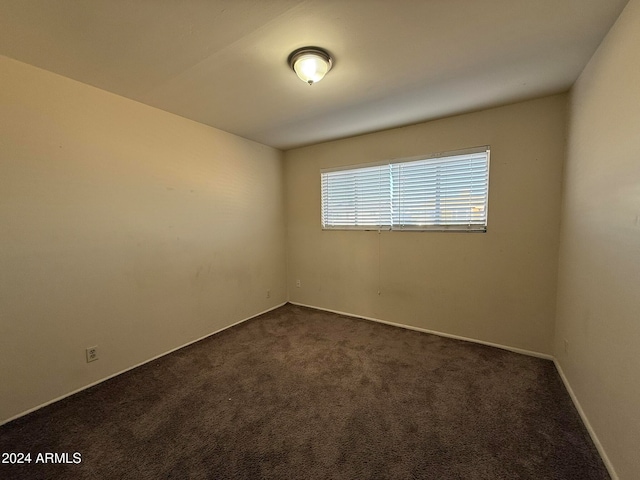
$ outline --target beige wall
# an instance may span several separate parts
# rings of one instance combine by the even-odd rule
[[[287,228],[288,288],[291,301],[475,339],[546,354],[551,354],[554,328],[561,177],[565,143],[566,95],[559,95],[518,104],[338,141],[326,143],[285,152],[285,173]],[[467,148],[487,144],[491,146],[490,184],[488,234],[415,232],[322,231],[320,223],[320,169]],[[296,287],[296,279],[301,279],[301,288]]]
[[[619,477],[628,480],[640,478],[640,279],[640,0],[631,0],[572,90],[562,219],[557,326],[555,354],[583,410]],[[563,349],[565,338],[568,342],[568,350]]]
[[[0,56],[0,366],[0,421],[286,301],[282,156],[279,151]],[[85,347],[99,345],[100,360],[86,364]]]

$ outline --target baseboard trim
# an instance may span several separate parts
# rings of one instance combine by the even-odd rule
[[[620,480],[598,437],[590,423],[581,405],[556,358],[551,355],[541,353],[480,340],[417,327],[383,320],[322,307],[290,301],[288,303],[299,306],[367,320],[402,328],[459,340],[467,341],[503,349],[517,353],[553,361],[556,368],[570,397],[580,416],[602,460],[605,465],[612,480]]]
[[[1,426],[40,409],[68,397],[99,384],[117,376],[139,367],[178,350],[205,339],[209,337],[259,316],[281,307],[289,302],[285,302],[224,327],[213,332],[179,346],[132,366],[82,387],[65,394],[20,413],[0,422]]]
[[[388,321],[379,319],[297,302],[287,301],[241,320],[160,354],[120,371],[32,408],[20,413],[0,422],[0,426],[4,425],[49,405],[106,381],[150,362],[233,327],[283,306],[288,303],[299,306],[367,320],[379,323],[449,338],[471,342],[498,348],[521,354],[553,361],[566,389],[584,424],[612,479],[619,480],[617,473],[574,392],[558,361],[551,355],[541,353],[461,336]]]
[[[326,308],[289,301],[288,303],[295,305],[329,312],[362,319],[393,326],[449,338],[485,345],[529,356],[550,360],[555,360],[552,355],[542,353],[499,344],[462,336],[422,328],[384,320]]]
[[[569,394],[587,430],[607,469],[612,480],[619,480],[619,477],[616,472],[614,467],[604,449],[600,441],[582,407],[558,361],[554,357],[554,364],[563,382],[565,387]]]

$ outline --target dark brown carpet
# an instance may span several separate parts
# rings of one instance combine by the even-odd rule
[[[564,388],[552,362],[471,343],[453,340],[291,305],[288,305],[138,368],[4,426],[0,428],[0,452],[54,453],[81,452],[81,464],[31,464],[22,466],[0,465],[0,478],[173,479],[260,479],[609,479],[606,470]]]

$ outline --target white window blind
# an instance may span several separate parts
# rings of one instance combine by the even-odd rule
[[[488,175],[487,151],[482,152],[391,164],[391,170],[393,189],[393,229],[445,229],[486,230],[487,211]]]
[[[321,171],[322,197],[322,226],[326,229],[365,229],[486,231],[487,217],[489,147],[461,152],[444,154],[433,157],[392,162],[386,164],[336,170],[325,170]]]
[[[335,171],[322,173],[321,177],[322,199],[322,224],[324,228],[338,228],[342,229],[355,228],[359,229],[391,226],[391,204],[390,166],[386,164],[361,168]]]

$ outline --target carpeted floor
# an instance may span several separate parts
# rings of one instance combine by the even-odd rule
[[[82,461],[78,464],[0,465],[0,478],[75,479],[246,479],[609,479],[608,475],[552,363],[490,347],[440,337],[286,304],[281,308],[178,351],[1,427],[0,452],[44,453],[80,452]]]

